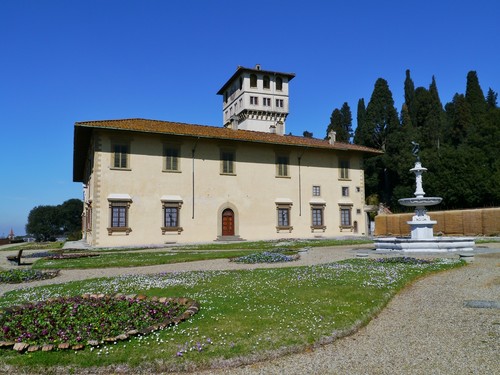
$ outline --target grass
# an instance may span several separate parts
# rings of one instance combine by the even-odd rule
[[[18,245],[10,247],[2,248],[0,246],[0,251],[17,251],[22,249],[25,250],[57,250],[62,248],[64,244],[64,242],[30,242],[26,243],[21,243]]]
[[[121,267],[135,267],[187,262],[194,261],[238,257],[248,254],[249,250],[236,250],[232,251],[193,252],[184,252],[162,251],[150,252],[146,251],[117,253],[118,252],[104,253],[97,257],[93,257],[70,259],[59,259],[55,260],[41,259],[35,262],[32,267],[34,269],[83,269],[98,268]]]
[[[299,249],[306,247],[344,246],[369,243],[373,242],[362,240],[291,240],[289,241],[268,241],[207,244],[186,246],[177,246],[170,250],[161,251],[157,249],[153,251],[149,249],[114,249],[94,250],[102,255],[95,258],[63,259],[54,260],[40,259],[32,265],[33,269],[77,269],[123,267],[135,267],[215,259],[241,257],[255,252],[274,251],[289,252],[286,254],[293,255]]]
[[[201,303],[201,311],[187,322],[151,334],[115,344],[101,345],[93,350],[54,352],[38,352],[21,354],[11,351],[0,351],[0,369],[11,365],[12,372],[43,373],[50,374],[63,367],[65,373],[84,371],[91,373],[110,373],[118,369],[132,373],[156,373],[164,371],[201,369],[211,366],[239,365],[250,360],[269,358],[274,355],[301,350],[352,332],[366,323],[383,308],[394,294],[410,282],[429,273],[464,265],[460,261],[450,260],[428,263],[397,262],[386,263],[365,259],[353,259],[321,266],[235,271],[213,271],[127,276],[89,280],[9,292],[0,299],[0,307],[21,304],[27,301],[40,301],[55,297],[79,295],[85,293],[141,293],[150,296],[190,297]]]

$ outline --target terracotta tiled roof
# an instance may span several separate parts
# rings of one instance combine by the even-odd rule
[[[93,129],[103,129],[158,134],[185,136],[200,138],[205,138],[257,143],[271,144],[346,151],[354,151],[375,154],[383,153],[379,150],[358,145],[336,142],[332,145],[326,140],[287,135],[281,135],[256,131],[238,130],[234,130],[221,127],[207,126],[165,121],[142,119],[122,119],[120,120],[111,120],[76,122],[75,125],[74,148],[74,181],[80,181],[83,177],[84,158],[87,152],[90,139],[90,134]]]

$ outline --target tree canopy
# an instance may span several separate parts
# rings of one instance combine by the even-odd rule
[[[80,199],[70,199],[57,206],[47,205],[36,206],[29,212],[28,221],[26,225],[26,233],[32,235],[39,241],[48,241],[60,235],[69,235],[78,237],[77,233],[81,231],[81,218],[83,203]]]
[[[367,158],[365,162],[365,195],[372,198],[377,197],[395,212],[405,210],[396,201],[401,198],[413,196],[415,183],[414,177],[409,171],[415,160],[411,153],[411,140],[420,143],[422,164],[429,170],[424,176],[424,188],[428,195],[443,196],[439,209],[467,208],[496,206],[500,205],[500,111],[497,105],[497,93],[490,88],[485,97],[476,71],[471,71],[467,74],[464,94],[456,93],[451,100],[443,106],[438,91],[438,86],[434,75],[428,87],[415,87],[408,69],[404,81],[404,93],[405,101],[399,114],[394,105],[393,97],[387,81],[382,78],[377,79],[367,107],[363,99],[358,100],[357,115],[357,125],[354,136],[354,143],[383,150],[383,155]],[[331,125],[339,126],[341,117],[339,109],[335,109],[331,117]]]

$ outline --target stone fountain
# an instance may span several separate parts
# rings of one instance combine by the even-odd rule
[[[415,197],[399,199],[399,203],[404,206],[415,207],[415,214],[412,218],[412,220],[407,222],[410,226],[411,230],[411,237],[388,237],[375,239],[376,250],[387,251],[428,252],[457,251],[470,251],[474,250],[475,243],[473,238],[469,237],[434,237],[433,232],[433,227],[437,222],[432,220],[427,214],[426,207],[436,205],[442,201],[442,197],[425,197],[425,193],[423,189],[422,175],[427,169],[422,166],[419,155],[419,145],[413,141],[413,154],[416,158],[415,166],[409,171],[414,173],[416,178],[416,184]]]

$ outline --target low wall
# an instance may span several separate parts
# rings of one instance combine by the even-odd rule
[[[438,221],[434,228],[434,234],[442,233],[443,235],[488,236],[500,235],[500,208],[489,208],[487,209],[457,210],[449,211],[441,211],[427,212],[431,219]],[[413,213],[406,213],[404,214],[392,214],[388,215],[384,214],[375,216],[375,236],[406,236],[410,235],[410,226],[406,223],[412,219]]]

